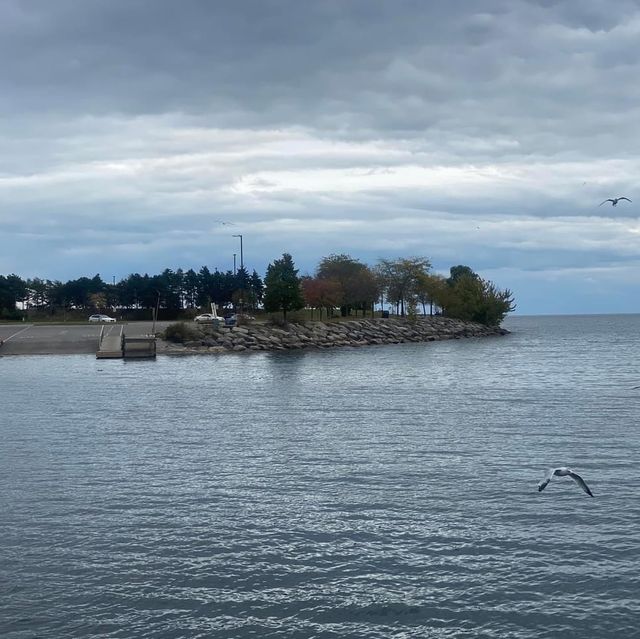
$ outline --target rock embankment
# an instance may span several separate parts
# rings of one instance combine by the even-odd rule
[[[340,347],[354,347],[412,342],[424,342],[459,338],[504,335],[509,332],[505,329],[441,317],[427,317],[412,321],[407,319],[367,319],[332,322],[309,321],[302,324],[290,323],[284,327],[258,323],[230,328],[215,328],[211,326],[189,326],[191,337],[182,343],[164,342],[161,347],[162,351],[169,354],[217,353],[263,351],[281,351],[295,349],[322,349]]]

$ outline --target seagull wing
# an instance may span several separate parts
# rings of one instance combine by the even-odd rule
[[[548,484],[551,480],[552,476],[554,475],[555,469],[550,469],[547,473],[543,480],[538,483],[538,491],[541,492]]]
[[[571,470],[568,475],[581,487],[583,491],[587,493],[589,496],[594,497],[593,493],[591,491],[584,480],[583,480],[581,476]]]
[[[604,203],[609,202],[613,202],[613,200],[611,199],[606,199],[606,200],[602,202],[599,206],[602,206]]]
[[[617,199],[621,200],[625,200],[631,202],[631,200],[629,198],[625,197],[621,197]]]

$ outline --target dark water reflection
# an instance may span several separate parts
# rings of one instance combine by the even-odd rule
[[[632,637],[640,625],[638,418],[640,377],[637,315],[616,317],[514,318],[509,323],[515,334],[504,338],[303,353],[188,358],[129,363],[100,361],[85,357],[0,358],[1,435],[0,458],[0,636],[14,639],[32,637],[560,637]],[[547,466],[569,464],[583,472],[597,497],[591,500],[569,481],[554,482],[540,495],[535,488]]]

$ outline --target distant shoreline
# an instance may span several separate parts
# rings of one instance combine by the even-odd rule
[[[293,322],[281,327],[258,322],[236,327],[216,329],[209,325],[198,325],[192,322],[183,322],[191,337],[182,343],[168,342],[161,337],[165,328],[174,322],[165,321],[156,323],[157,355],[215,354],[306,349],[322,350],[329,348],[435,341],[450,339],[507,335],[509,331],[500,327],[487,327],[483,325],[439,316],[410,319],[405,318],[373,319],[352,319],[333,322],[309,321],[299,324]],[[0,356],[96,354],[97,338],[102,325],[51,325],[45,326],[16,324],[0,326],[0,338],[5,342],[0,348]],[[118,331],[124,325],[126,334],[130,335],[150,333],[153,326],[151,322],[107,325]]]

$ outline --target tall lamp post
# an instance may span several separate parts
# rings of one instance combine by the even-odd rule
[[[240,269],[243,270],[243,238],[242,234],[234,234],[233,237],[237,237],[240,238]]]
[[[234,234],[233,237],[238,237],[240,240],[240,269],[242,272],[244,277],[243,250],[243,238],[242,234]],[[241,292],[241,297],[239,301],[240,303],[240,314],[244,313],[243,312],[243,292]],[[244,278],[243,281],[244,284]]]

